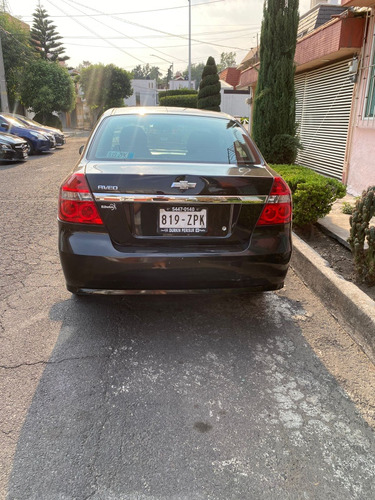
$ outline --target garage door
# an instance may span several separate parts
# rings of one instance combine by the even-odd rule
[[[353,92],[353,83],[349,81],[348,68],[348,60],[342,62],[299,75],[295,79],[297,103],[296,110],[296,118],[298,125],[298,129],[303,148],[298,154],[297,163],[311,168],[318,172],[341,180],[344,166],[345,154]]]

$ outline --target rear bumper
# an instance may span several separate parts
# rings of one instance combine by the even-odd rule
[[[209,252],[171,252],[171,249],[161,249],[156,252],[143,248],[131,249],[127,252],[116,250],[107,233],[91,232],[78,232],[70,230],[69,225],[60,222],[59,241],[60,258],[68,290],[75,293],[127,294],[154,293],[201,293],[211,291],[255,291],[274,290],[282,288],[288,268],[291,255],[291,239],[288,231],[279,234],[277,241],[270,242],[269,234],[264,237],[264,242],[257,236],[257,247],[263,250],[259,252],[249,249],[238,252],[225,251]],[[276,248],[277,252],[267,252],[267,248]]]

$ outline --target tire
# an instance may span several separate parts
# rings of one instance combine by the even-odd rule
[[[26,139],[28,147],[27,150],[28,155],[30,156],[34,154],[35,152],[34,146],[33,146],[32,142],[28,139]]]

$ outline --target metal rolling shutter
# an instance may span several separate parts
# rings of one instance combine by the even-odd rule
[[[296,116],[300,138],[304,149],[300,150],[297,156],[297,163],[313,169],[318,172],[341,180],[343,171],[347,138],[353,91],[353,84],[348,77],[348,60],[321,68],[295,77],[296,95],[297,99]]]

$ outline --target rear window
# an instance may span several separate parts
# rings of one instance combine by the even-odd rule
[[[194,162],[233,164],[241,165],[261,163],[257,150],[244,130],[236,121],[219,118],[183,115],[171,115],[147,114],[145,115],[125,115],[109,116],[102,121],[94,137],[88,152],[88,159],[93,160],[133,161]]]

